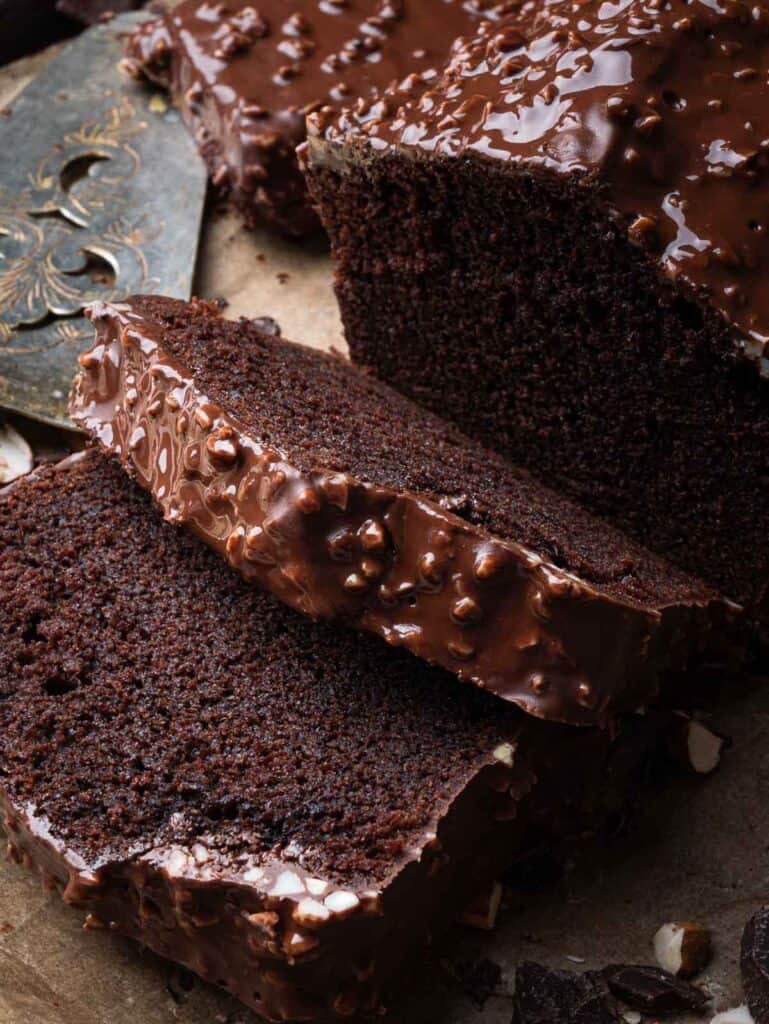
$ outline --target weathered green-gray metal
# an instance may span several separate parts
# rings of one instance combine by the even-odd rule
[[[70,427],[65,406],[78,352],[87,347],[93,333],[81,310],[91,300],[152,291],[183,298],[190,295],[206,182],[205,169],[182,122],[165,98],[133,82],[119,70],[124,35],[143,15],[126,15],[87,31],[68,46],[19,95],[8,114],[0,116],[0,406],[49,422]]]

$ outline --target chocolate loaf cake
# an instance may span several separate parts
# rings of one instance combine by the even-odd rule
[[[0,819],[14,857],[40,872],[43,883],[88,914],[87,923],[125,933],[224,987],[271,1020],[333,1021],[378,1009],[383,984],[490,879],[532,845],[577,834],[623,802],[636,783],[650,742],[648,717],[630,716],[613,732],[541,723],[371,638],[307,621],[240,579],[194,536],[166,527],[117,464],[94,450],[43,470],[0,493]]]
[[[769,8],[765,2],[683,0],[572,3],[549,0],[481,32],[456,50],[438,78],[396,87],[351,112],[322,111],[310,117],[309,176],[338,264],[337,289],[352,355],[387,380],[630,532],[634,537],[741,602],[763,603],[769,578],[769,396],[765,348],[769,333],[769,133],[766,126]]]
[[[409,75],[429,71],[442,63],[456,37],[476,27],[483,15],[493,16],[506,5],[484,0],[331,0],[327,3],[265,0],[253,6],[245,0],[217,2],[185,0],[162,17],[139,28],[128,43],[126,69],[168,88],[196,138],[215,186],[229,198],[251,227],[258,221],[270,223],[289,235],[302,236],[320,229],[294,151],[305,138],[305,116],[309,110],[329,104],[339,108]]]
[[[270,336],[253,323],[224,321],[215,305],[137,296],[121,304],[95,304],[90,313],[98,331],[95,346],[82,357],[70,404],[72,419],[122,459],[172,522],[185,522],[246,576],[313,618],[339,620],[373,632],[542,717],[580,724],[603,721],[616,710],[634,708],[657,695],[668,674],[682,669],[713,642],[720,643],[725,607],[713,592],[582,511],[345,360]]]

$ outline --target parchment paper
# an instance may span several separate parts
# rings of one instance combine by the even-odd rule
[[[717,953],[703,980],[715,997],[715,1009],[741,1003],[737,960],[741,928],[766,896],[769,885],[769,685],[758,680],[714,712],[714,725],[735,739],[716,774],[705,780],[679,781],[661,793],[650,793],[645,814],[634,832],[606,854],[571,872],[564,883],[544,893],[515,898],[516,905],[502,913],[494,933],[478,933],[457,927],[440,949],[426,956],[417,983],[397,995],[389,1020],[397,1024],[509,1024],[515,961],[532,958],[566,969],[583,969],[612,962],[653,963],[651,939],[658,926],[670,919],[698,920],[711,928]],[[43,893],[35,877],[0,859],[0,1024],[254,1024],[256,1018],[228,997],[127,941],[103,931],[83,931],[81,914],[64,906],[58,896]],[[271,315],[282,325],[285,336],[322,348],[343,347],[338,314],[331,290],[331,266],[323,245],[301,247],[242,229],[236,218],[212,208],[207,212],[195,291],[203,298],[227,297],[231,316]],[[479,1011],[444,966],[484,957],[492,958],[504,968],[500,991]],[[0,109],[34,71],[40,59],[21,62],[0,73]]]

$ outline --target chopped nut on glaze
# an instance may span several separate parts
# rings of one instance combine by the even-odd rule
[[[476,560],[474,567],[474,573],[477,579],[483,581],[491,579],[499,573],[505,564],[505,559],[498,554],[494,554],[489,552],[485,552],[480,554]]]
[[[365,576],[359,573],[352,573],[344,580],[344,589],[350,592],[360,592],[366,590],[368,587],[368,582]]]
[[[296,500],[298,508],[304,513],[309,515],[319,511],[321,507],[321,503],[315,490],[309,487],[307,487],[299,493]]]
[[[263,333],[252,323],[223,321],[216,306],[153,297],[93,307],[99,350],[109,354],[96,374],[84,369],[74,385],[72,417],[128,464],[171,521],[184,521],[244,575],[314,619],[335,619],[375,633],[542,717],[582,724],[606,721],[615,710],[638,706],[656,695],[666,673],[704,648],[728,612],[707,589],[636,549],[624,538],[347,363]],[[321,389],[332,416],[307,408],[300,392],[305,379]],[[130,379],[139,396],[130,409],[115,408]],[[167,400],[172,392],[180,398],[176,409]]]
[[[383,551],[387,546],[387,534],[383,526],[375,520],[369,519],[360,527],[359,534],[363,548],[368,551]]]
[[[230,428],[222,427],[215,433],[208,436],[205,445],[206,451],[212,463],[219,468],[227,468],[233,466],[238,459],[239,445],[234,433]]]
[[[425,582],[433,586],[439,586],[443,581],[443,566],[441,562],[434,552],[428,552],[421,556],[418,562],[418,570],[419,574]]]
[[[303,927],[308,928],[318,927],[328,922],[332,917],[331,911],[327,906],[315,899],[305,898],[299,902],[293,912],[293,917],[296,922]]]
[[[451,656],[459,661],[468,661],[473,658],[476,653],[476,647],[465,640],[459,639],[450,641],[447,645],[448,652]]]
[[[360,901],[356,893],[339,890],[328,895],[324,901],[324,906],[335,915],[340,917],[349,915],[356,911],[360,905]]]
[[[482,610],[476,601],[469,597],[463,597],[455,602],[451,610],[451,615],[453,619],[463,625],[478,622],[482,617]]]

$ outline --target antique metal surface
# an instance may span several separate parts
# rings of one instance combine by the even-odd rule
[[[70,426],[65,407],[78,352],[88,345],[92,332],[81,311],[90,300],[151,291],[189,298],[206,184],[205,169],[182,122],[163,97],[134,83],[118,69],[125,33],[143,15],[127,15],[89,30],[64,49],[24,90],[0,120],[0,405],[47,422]]]

